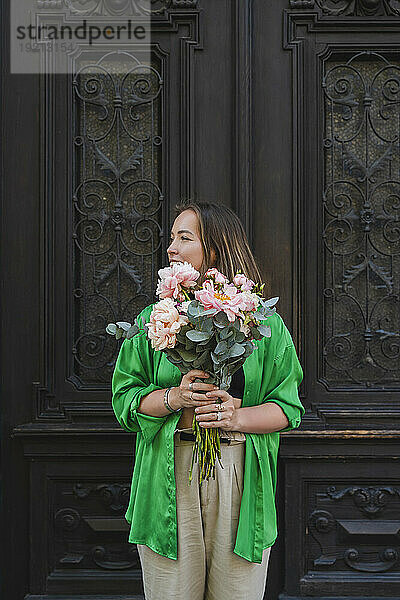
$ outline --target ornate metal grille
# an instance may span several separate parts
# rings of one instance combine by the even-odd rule
[[[354,55],[346,62],[330,59],[324,65],[323,86],[325,102],[324,121],[324,191],[323,195],[324,245],[323,377],[329,388],[382,389],[394,389],[399,387],[400,373],[400,91],[400,61],[392,62],[374,52],[362,52]]]
[[[72,232],[73,244],[72,266],[73,278],[73,339],[74,375],[80,385],[91,385],[109,383],[117,351],[116,341],[105,333],[106,323],[121,320],[132,321],[139,311],[152,300],[161,257],[162,208],[163,198],[160,187],[162,130],[161,113],[162,79],[159,65],[154,62],[151,68],[143,68],[135,57],[127,53],[108,53],[98,61],[95,73],[91,62],[91,73],[85,73],[85,65],[81,66],[73,80],[74,100],[73,104],[75,135],[74,140]],[[124,64],[125,74],[121,68],[121,60]]]
[[[365,16],[369,17],[378,16],[400,16],[400,5],[399,0],[316,0],[316,4],[321,8],[324,13],[330,16]]]

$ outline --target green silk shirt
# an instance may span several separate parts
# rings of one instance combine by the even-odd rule
[[[125,339],[121,345],[112,380],[112,405],[117,419],[124,430],[136,433],[136,449],[129,504],[124,518],[131,524],[129,542],[146,545],[158,554],[177,560],[177,530],[176,491],[174,471],[174,433],[182,412],[161,417],[150,416],[139,412],[138,408],[142,397],[155,390],[179,385],[182,376],[178,368],[167,360],[163,352],[153,350],[145,334],[140,333],[129,340]],[[277,458],[279,442],[279,432],[264,434],[246,433],[243,489],[234,552],[250,562],[261,563],[263,550],[273,544],[277,535],[275,500]],[[242,403],[243,407],[273,402],[279,405],[287,416],[289,424],[285,431],[299,426],[304,410],[298,396],[298,390],[303,374],[291,336],[280,315],[275,312],[265,323],[271,327],[271,337],[254,342],[257,347],[243,365],[245,383]],[[149,305],[140,314],[147,323],[153,306]]]

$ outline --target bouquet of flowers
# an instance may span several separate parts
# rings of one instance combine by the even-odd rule
[[[147,329],[146,334],[155,350],[165,352],[169,361],[178,367],[183,375],[193,369],[201,369],[210,374],[209,379],[200,381],[216,385],[219,389],[229,390],[232,376],[243,364],[256,347],[253,341],[272,334],[264,322],[277,310],[273,308],[279,297],[266,300],[262,297],[263,284],[259,286],[241,273],[237,273],[231,282],[214,267],[206,272],[201,287],[197,282],[200,276],[190,263],[176,263],[158,271],[159,279],[156,293],[160,299],[153,307],[149,323],[142,323]],[[194,417],[192,426],[195,439],[189,478],[191,483],[194,460],[198,461],[200,467],[199,482],[215,476],[216,457],[221,462],[219,428],[201,428]],[[122,322],[108,324],[106,331],[118,339],[125,337],[129,339],[140,331],[137,319],[134,324]]]

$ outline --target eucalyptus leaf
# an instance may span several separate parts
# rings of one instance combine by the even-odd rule
[[[196,353],[192,351],[188,351],[184,348],[175,348],[179,355],[185,362],[191,361],[196,358]]]
[[[174,359],[181,360],[181,358],[178,351],[174,348],[169,348],[165,350],[168,357],[173,357]]]
[[[251,327],[250,330],[251,337],[255,339],[256,340],[261,340],[263,336],[260,333],[257,327]]]
[[[145,327],[145,320],[143,316],[141,317],[136,319],[136,322],[139,328],[141,328],[146,331],[148,330]]]
[[[210,355],[212,360],[215,366],[220,364],[220,360],[218,356],[213,352],[211,352]]]
[[[246,339],[246,337],[244,333],[240,331],[235,331],[234,338],[235,342],[241,343],[242,342]]]
[[[220,331],[220,338],[221,340],[225,340],[228,339],[234,335],[232,328],[226,327]]]
[[[243,365],[244,361],[243,357],[241,357],[235,361],[229,362],[228,367],[229,369],[229,373],[232,375]]]
[[[192,341],[187,338],[185,338],[184,345],[186,350],[192,351],[191,350],[195,351],[196,349],[196,343]]]
[[[186,337],[185,333],[182,333],[182,328],[180,332],[176,334],[176,339],[178,343],[180,343],[184,344],[188,341]]]
[[[209,350],[206,350],[200,354],[198,358],[199,363],[201,368],[205,368],[205,367],[210,361],[210,354]]]
[[[234,357],[241,356],[244,352],[245,350],[243,346],[239,344],[236,343],[230,348],[228,356],[230,357]]]
[[[226,314],[222,311],[220,311],[214,316],[213,321],[216,326],[220,328],[227,327],[230,323]]]
[[[251,342],[250,340],[246,342],[245,348],[245,352],[244,354],[245,358],[246,358],[251,355],[254,350],[254,346],[252,340]]]
[[[178,359],[172,356],[170,356],[168,355],[167,357],[169,361],[173,364],[177,366],[183,363],[182,359]]]
[[[278,302],[279,298],[280,297],[275,297],[265,301],[262,301],[263,306],[266,307],[271,307],[275,305]]]
[[[123,330],[119,328],[118,328],[115,335],[116,339],[119,340],[123,335]]]
[[[204,331],[210,333],[212,333],[213,329],[213,320],[210,318],[202,318],[202,316],[199,320],[198,324],[199,326],[199,330]]]
[[[167,353],[167,358],[171,364],[174,364],[179,370],[183,375],[187,373],[188,371],[188,370],[183,364],[179,364],[170,358]]]
[[[241,324],[241,320],[238,318],[237,317],[233,323],[232,321],[232,325],[234,328],[235,329],[240,331]]]
[[[190,340],[194,342],[201,342],[209,339],[210,338],[210,334],[206,332],[199,331],[195,329],[193,329],[186,332],[186,337]]]
[[[267,337],[271,337],[271,328],[264,325],[260,325],[258,328],[258,330],[262,336]]]
[[[109,323],[106,328],[106,332],[111,335],[115,335],[117,330],[116,324],[112,323]]]
[[[228,347],[227,342],[224,340],[218,343],[214,351],[216,355],[224,354],[226,351],[227,353]]]
[[[192,317],[198,317],[201,313],[201,309],[200,302],[196,300],[193,300],[188,306],[187,311],[187,315],[189,318]]]
[[[214,309],[208,309],[201,313],[201,316],[209,315],[213,315],[217,314],[218,310],[219,309],[212,308]]]
[[[253,317],[258,321],[266,320],[270,315],[266,315],[260,312],[261,311],[257,311],[253,313]]]
[[[201,364],[198,357],[192,362],[192,369],[200,369],[201,365]]]
[[[186,368],[186,372],[189,372],[192,368],[192,360],[188,361],[184,360],[182,362],[182,366]]]
[[[117,322],[116,325],[125,331],[128,331],[132,325],[130,324],[132,323],[124,322]]]
[[[130,339],[136,335],[139,331],[138,325],[134,324],[129,329],[126,334],[126,338],[129,339]]]
[[[212,344],[214,344],[214,336],[213,332],[210,336],[210,333],[207,338],[200,342],[197,343],[202,346],[206,346]]]

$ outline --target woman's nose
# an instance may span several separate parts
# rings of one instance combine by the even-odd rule
[[[176,254],[176,250],[171,246],[170,245],[167,249],[167,254],[170,258],[174,256]]]
[[[176,249],[174,243],[174,241],[171,241],[169,247],[167,248],[167,252],[168,254],[172,254],[176,253]]]

